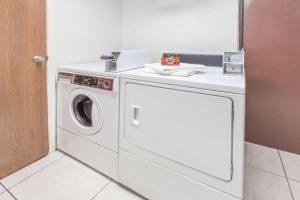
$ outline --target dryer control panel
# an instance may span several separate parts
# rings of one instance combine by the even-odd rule
[[[61,82],[79,85],[89,87],[103,89],[101,90],[113,91],[114,87],[114,79],[107,78],[94,76],[85,75],[77,74],[73,74],[69,73],[59,72],[58,77],[58,81]]]

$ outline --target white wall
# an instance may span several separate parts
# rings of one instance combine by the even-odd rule
[[[122,0],[122,47],[126,49],[132,49],[145,48],[151,50],[153,59],[156,60],[160,58],[162,51],[230,51],[238,49],[238,36],[239,0]]]
[[[110,50],[121,49],[121,0],[47,0],[47,46],[49,58],[48,67],[48,98],[49,128],[49,137],[50,151],[54,151],[55,146],[55,74],[57,66],[76,63],[99,60],[100,55],[107,53]]]

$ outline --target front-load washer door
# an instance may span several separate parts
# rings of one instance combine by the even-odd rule
[[[102,106],[100,102],[93,93],[88,90],[84,89],[76,89],[71,92],[69,102],[69,113],[73,122],[73,124],[74,128],[78,130],[80,134],[87,135],[91,135],[95,134],[100,131],[103,125],[103,110]]]

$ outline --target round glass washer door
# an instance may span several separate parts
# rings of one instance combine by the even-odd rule
[[[79,134],[88,135],[96,134],[96,133],[100,131],[103,125],[103,111],[102,106],[99,100],[97,99],[93,93],[87,90],[83,89],[75,89],[77,90],[73,90],[70,96],[70,103],[69,101],[70,108],[70,112],[74,127],[79,131]]]

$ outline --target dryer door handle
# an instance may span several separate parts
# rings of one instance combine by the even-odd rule
[[[134,126],[140,126],[140,118],[139,120],[140,116],[140,112],[141,108],[140,107],[135,105],[131,105],[131,109],[132,123]]]

